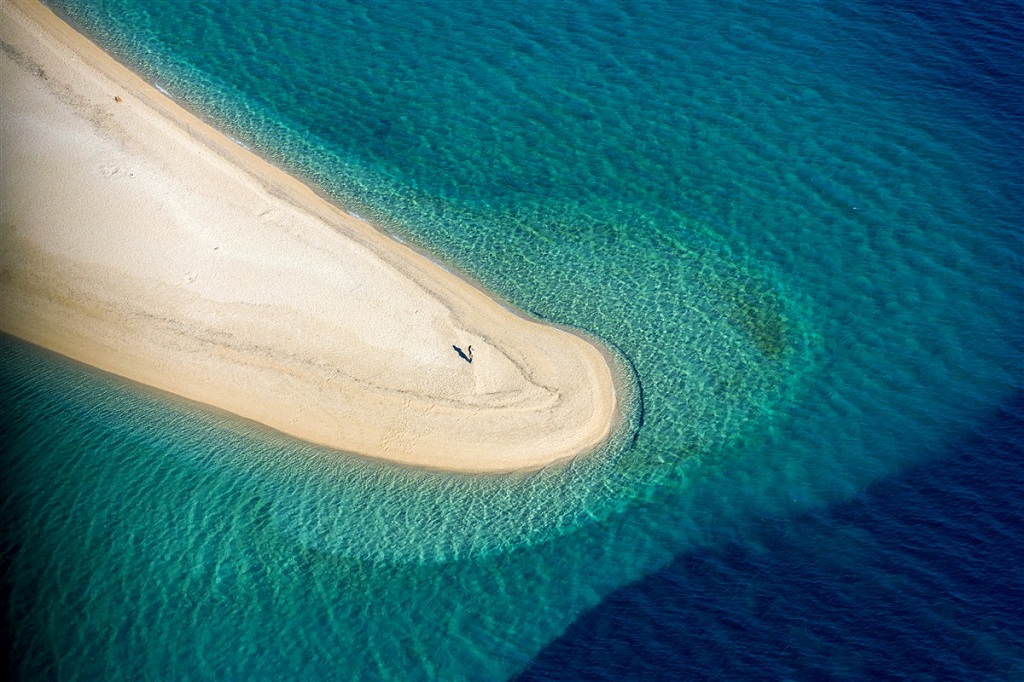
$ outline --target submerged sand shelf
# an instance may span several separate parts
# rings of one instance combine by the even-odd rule
[[[503,471],[538,467],[591,450],[608,437],[617,417],[613,373],[602,351],[580,336],[518,316],[475,287],[314,194],[308,187],[232,142],[138,78],[37,3],[0,1],[0,107],[0,330],[116,374],[236,413],[297,437],[347,451],[420,466],[470,472]],[[472,364],[455,350],[473,345]]]

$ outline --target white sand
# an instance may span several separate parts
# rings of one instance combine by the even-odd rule
[[[579,336],[517,316],[465,281],[316,196],[309,188],[240,147],[147,85],[36,2],[0,2],[0,152],[0,330],[113,373],[236,413],[297,437],[343,450],[420,466],[468,472],[503,471],[538,467],[591,450],[607,438],[616,420],[616,395],[609,363],[599,349]],[[475,350],[472,365],[460,358],[452,344]]]

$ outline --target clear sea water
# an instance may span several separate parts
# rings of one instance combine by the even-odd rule
[[[313,184],[330,197],[539,318],[583,329],[615,349],[634,387],[629,422],[599,455],[528,475],[473,477],[421,472],[321,450],[218,412],[127,383],[8,338],[1,339],[5,640],[10,670],[25,679],[753,679],[1021,679],[1024,673],[1024,378],[1024,5],[1018,0],[711,2],[692,0],[299,2],[295,1],[49,0],[52,7],[122,60],[234,137]]]

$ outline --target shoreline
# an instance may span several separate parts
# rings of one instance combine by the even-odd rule
[[[5,81],[0,226],[4,247],[0,260],[0,330],[99,369],[233,413],[298,438],[332,448],[409,465],[469,473],[493,473],[538,468],[590,452],[605,442],[622,419],[610,352],[581,334],[537,322],[448,268],[352,214],[192,114],[112,58],[40,3],[2,1],[3,73]],[[464,361],[455,346],[475,349],[474,363]]]

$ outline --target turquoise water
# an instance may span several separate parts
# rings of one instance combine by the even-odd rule
[[[976,78],[1006,68],[992,57],[1019,39],[976,26],[996,47],[975,55],[929,16],[877,3],[617,2],[395,2],[369,6],[346,3],[63,0],[49,4],[172,95],[347,207],[483,284],[527,313],[590,332],[615,350],[634,385],[629,422],[600,455],[529,475],[470,477],[426,473],[330,453],[4,340],[3,385],[8,494],[3,509],[16,649],[25,673],[110,678],[169,676],[502,679],[516,672],[589,606],[689,550],[748,540],[761,518],[784,518],[847,500],[873,482],[901,472],[974,427],[1021,385],[1021,80]],[[939,12],[970,13],[957,3],[938,3]]]

